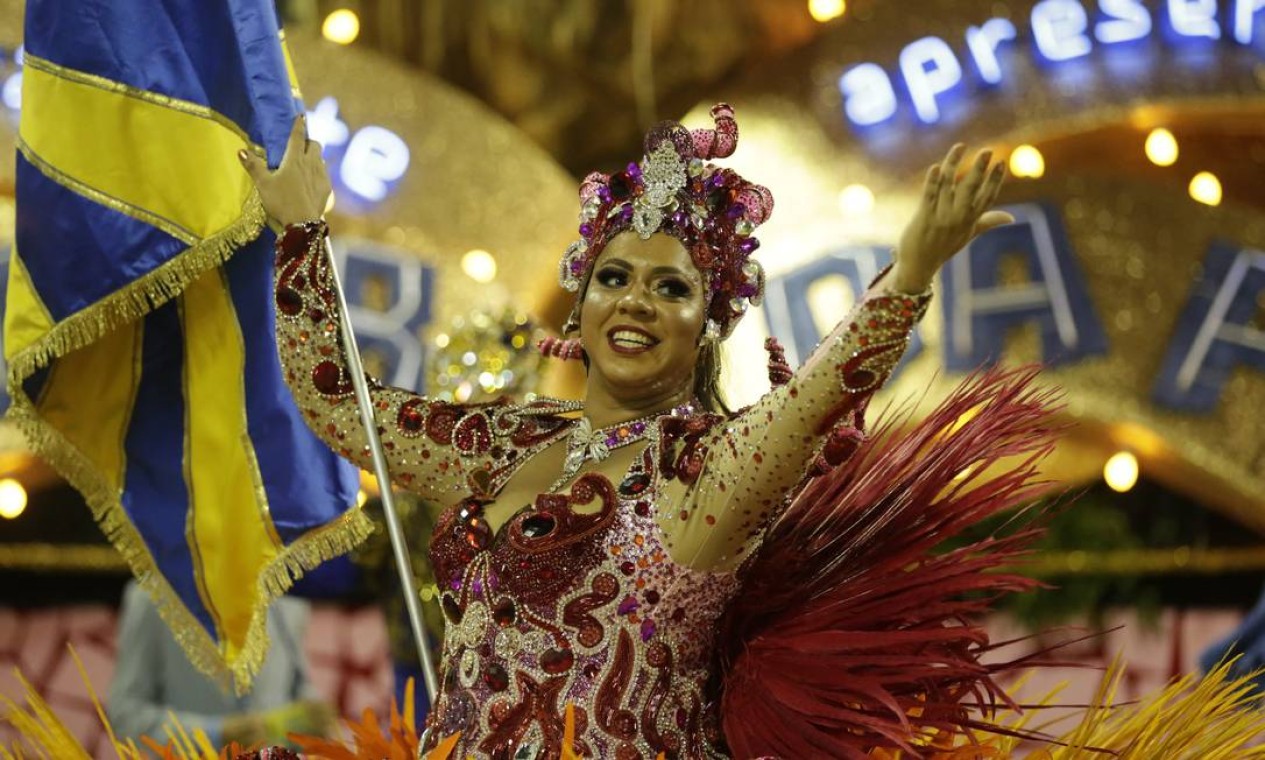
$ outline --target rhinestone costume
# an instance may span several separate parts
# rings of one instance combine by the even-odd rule
[[[566,704],[575,705],[578,749],[583,756],[607,758],[727,758],[715,705],[715,623],[741,586],[741,564],[758,544],[770,519],[809,478],[843,462],[863,438],[861,420],[866,403],[897,363],[930,298],[871,291],[792,377],[751,407],[728,418],[706,413],[660,417],[625,476],[617,483],[596,472],[582,475],[565,492],[542,494],[493,533],[480,512],[531,456],[566,438],[575,423],[558,403],[461,405],[430,401],[413,393],[370,383],[372,402],[393,477],[398,484],[445,506],[429,548],[447,622],[441,665],[441,694],[430,716],[434,740],[461,731],[457,757],[508,758],[525,745],[546,758],[558,758]],[[333,449],[365,468],[371,463],[338,335],[337,301],[323,248],[323,222],[290,226],[277,245],[277,334],[285,376],[308,423]]]

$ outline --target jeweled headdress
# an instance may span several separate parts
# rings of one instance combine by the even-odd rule
[[[704,161],[730,156],[737,146],[738,130],[731,106],[721,103],[710,109],[716,128],[688,130],[677,122],[662,122],[649,131],[644,142],[645,155],[641,163],[630,163],[624,171],[611,175],[591,172],[581,184],[580,239],[567,248],[560,265],[561,286],[576,293],[587,281],[596,257],[616,234],[632,229],[644,240],[659,231],[680,239],[708,285],[707,328],[716,337],[727,337],[749,305],[759,305],[764,292],[764,269],[750,257],[760,244],[751,232],[770,216],[774,198],[766,188],[749,182],[733,171]],[[568,330],[578,324],[579,301],[568,321]]]

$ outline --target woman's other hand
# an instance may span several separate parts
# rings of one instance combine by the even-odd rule
[[[239,151],[238,156],[255,185],[270,223],[281,227],[317,219],[323,216],[332,190],[328,173],[322,158],[322,145],[307,138],[305,119],[300,116],[295,119],[282,160],[275,171],[270,171],[264,159],[245,150]]]
[[[917,211],[902,233],[890,282],[898,290],[909,293],[922,292],[928,288],[936,272],[953,255],[962,249],[975,237],[991,229],[1014,222],[1014,218],[1008,213],[991,209],[999,193],[1005,174],[1004,164],[992,162],[992,150],[981,150],[964,176],[958,179],[958,169],[967,147],[959,143],[951,148],[941,163],[931,166],[927,171],[923,194]]]

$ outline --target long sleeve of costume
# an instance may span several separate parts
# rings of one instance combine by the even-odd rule
[[[372,469],[372,460],[355,398],[341,338],[338,299],[328,258],[323,251],[327,230],[323,221],[290,226],[277,243],[275,292],[277,341],[286,380],[309,426],[335,451],[365,469]],[[377,424],[393,480],[426,499],[447,504],[471,488],[466,478],[486,466],[487,441],[492,436],[483,415],[466,415],[465,407],[434,401],[407,390],[383,387],[370,379],[370,393]]]
[[[222,744],[222,716],[215,713],[173,708],[165,691],[171,684],[160,653],[166,649],[170,634],[156,609],[137,584],[130,584],[126,589],[120,612],[118,631],[118,653],[107,706],[111,724],[120,738],[138,739],[143,734],[163,741],[169,711],[189,732],[200,728],[215,746]]]
[[[840,463],[854,450],[861,437],[864,410],[870,396],[885,382],[907,347],[912,328],[926,311],[930,294],[907,295],[871,288],[852,312],[820,345],[789,381],[728,422],[716,426],[692,450],[688,441],[677,455],[682,460],[676,469],[679,477],[690,478],[691,456],[698,475],[681,508],[667,526],[674,558],[697,569],[725,569],[738,565],[772,518],[806,477]]]

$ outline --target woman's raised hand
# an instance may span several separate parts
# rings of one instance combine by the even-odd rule
[[[892,286],[904,292],[920,292],[926,289],[941,266],[975,237],[991,229],[1015,221],[1011,214],[991,209],[999,193],[1005,174],[1003,163],[993,163],[991,150],[980,151],[965,175],[958,179],[958,169],[967,147],[960,143],[953,146],[942,161],[928,168],[919,207],[902,234],[896,253],[896,263],[891,274]]]
[[[238,156],[256,186],[270,223],[281,226],[318,219],[323,216],[332,190],[327,170],[321,156],[323,146],[307,138],[305,119],[300,116],[295,119],[282,160],[276,171],[270,171],[264,159],[245,150],[239,151]]]

